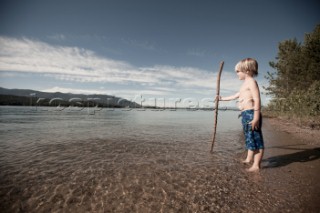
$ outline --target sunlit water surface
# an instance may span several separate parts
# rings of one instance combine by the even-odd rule
[[[0,133],[1,137],[0,148],[0,194],[2,202],[2,210],[9,212],[30,211],[42,212],[67,210],[74,211],[123,212],[196,211],[222,209],[226,211],[243,206],[237,194],[233,192],[238,186],[246,183],[246,176],[242,174],[238,167],[237,154],[243,151],[243,145],[240,121],[236,111],[220,111],[214,153],[210,153],[214,119],[214,111],[163,110],[165,111],[140,110],[104,109],[93,113],[92,109],[77,110],[76,108],[59,111],[55,108],[5,107],[0,107]],[[222,194],[229,194],[225,197],[221,200]]]

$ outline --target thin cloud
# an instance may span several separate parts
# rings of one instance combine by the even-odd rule
[[[187,51],[187,55],[192,56],[199,57],[203,57],[207,55],[206,51],[197,49],[191,49]]]
[[[157,50],[155,46],[155,45],[148,41],[140,41],[132,39],[128,39],[122,38],[121,40],[124,44],[139,48],[147,50],[153,51]]]
[[[53,40],[60,41],[65,41],[66,40],[66,36],[63,34],[55,34],[53,35],[47,36],[48,38]]]
[[[163,96],[167,95],[167,93],[162,91],[156,90],[134,90],[130,89],[114,90],[110,90],[102,89],[98,90],[88,89],[80,89],[61,87],[54,87],[43,90],[41,91],[44,92],[48,92],[52,93],[57,92],[68,93],[77,94],[96,95],[111,95],[124,97],[130,99],[131,99],[137,96],[155,95],[156,96]]]
[[[111,40],[107,36],[94,34],[54,34],[52,35],[48,35],[47,38],[53,40],[58,41],[75,40],[80,40],[87,41],[91,40],[104,41]]]
[[[47,92],[51,93],[60,92],[65,93],[80,94],[84,94],[88,95],[99,94],[101,95],[110,94],[109,91],[105,90],[97,90],[79,89],[70,88],[56,87],[46,89],[41,91],[43,92]]]
[[[40,41],[23,38],[19,39],[6,37],[0,37],[0,71],[7,73],[34,73],[63,81],[86,83],[110,83],[124,85],[128,88],[133,84],[141,88],[133,92],[142,91],[147,94],[164,95],[171,93],[177,93],[177,91],[194,90],[197,94],[201,93],[205,94],[215,89],[216,73],[192,67],[178,67],[162,65],[157,65],[149,67],[136,67],[124,61],[116,60],[100,56],[94,52],[83,48],[53,45]],[[240,82],[235,83],[236,75],[226,72],[224,72],[221,84],[225,88],[236,91],[240,86]],[[134,93],[128,91],[123,92],[129,95]],[[64,88],[58,88],[61,92],[65,92]],[[101,91],[105,94],[111,91]],[[98,91],[85,91],[97,93]],[[79,92],[87,94],[84,90]]]

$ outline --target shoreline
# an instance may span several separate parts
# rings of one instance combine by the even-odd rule
[[[303,128],[301,123],[299,124],[291,120],[280,118],[264,118],[266,119],[276,128],[284,132],[292,135],[298,139],[312,145],[320,145],[320,140],[318,141],[317,142],[316,138],[320,138],[320,129],[313,129],[307,126]]]
[[[260,173],[260,177],[264,186],[269,189],[268,191],[278,197],[276,200],[287,202],[287,209],[290,210],[293,203],[298,206],[297,212],[301,212],[305,211],[310,212],[317,212],[320,208],[320,184],[318,180],[320,179],[320,142],[315,138],[320,138],[320,131],[300,127],[295,124],[280,119],[270,118],[266,118],[262,129],[265,141],[265,154],[262,161],[262,169]]]

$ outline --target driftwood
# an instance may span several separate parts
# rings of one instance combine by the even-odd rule
[[[219,98],[216,98],[215,103],[215,118],[214,123],[213,138],[211,148],[211,152],[213,152],[213,150],[216,134],[217,124],[218,110]],[[217,83],[216,96],[219,97],[220,95],[220,80],[223,67],[224,63],[224,62],[223,60],[220,64],[220,67],[219,72],[217,76]]]

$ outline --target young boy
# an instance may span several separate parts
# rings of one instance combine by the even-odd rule
[[[258,75],[258,64],[256,60],[251,58],[247,58],[238,62],[236,66],[235,65],[235,70],[240,80],[244,80],[239,92],[232,96],[226,97],[219,97],[219,100],[224,101],[228,101],[232,100],[239,99],[239,107],[241,111],[243,130],[244,131],[246,148],[248,151],[247,156],[243,163],[249,164],[253,159],[253,165],[246,171],[252,172],[259,171],[261,162],[263,156],[264,148],[264,144],[261,129],[262,119],[260,111],[260,95],[259,88],[257,82],[252,78]]]

